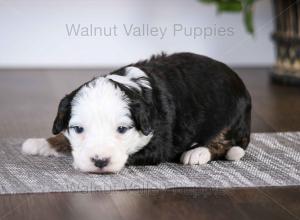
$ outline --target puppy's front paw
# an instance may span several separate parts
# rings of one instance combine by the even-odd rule
[[[199,147],[192,149],[183,153],[181,157],[181,162],[186,165],[187,164],[191,165],[200,164],[205,164],[211,160],[211,154],[208,148],[204,147]]]
[[[27,139],[22,145],[22,150],[23,154],[33,155],[52,156],[60,156],[60,154],[53,149],[49,144],[46,139],[40,138],[33,138],[31,139]]]

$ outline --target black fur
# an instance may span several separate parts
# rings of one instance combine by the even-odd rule
[[[127,164],[141,165],[148,164],[156,164],[162,162],[178,162],[182,153],[190,149],[191,144],[196,142],[203,146],[208,145],[217,135],[226,130],[226,139],[233,145],[238,145],[245,149],[249,143],[251,114],[251,98],[241,79],[229,67],[222,63],[207,57],[190,53],[179,53],[168,56],[166,55],[155,56],[148,60],[129,65],[137,67],[144,71],[148,75],[152,90],[143,88],[142,93],[113,82],[120,87],[131,101],[130,108],[135,127],[146,135],[153,131],[153,137],[147,146],[129,157]],[[53,129],[53,133],[56,134],[66,128],[70,115],[70,103],[76,90],[61,101],[58,115],[54,123]],[[114,74],[123,75],[125,67],[111,73]],[[63,118],[59,118],[59,114],[63,114]]]
[[[76,90],[71,93],[67,95],[61,100],[59,104],[58,109],[57,115],[54,121],[52,129],[52,133],[56,135],[57,134],[66,129],[67,129],[68,124],[71,116],[71,103],[78,90]]]

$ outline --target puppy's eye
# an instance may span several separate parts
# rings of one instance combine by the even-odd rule
[[[83,132],[84,130],[84,128],[79,126],[71,126],[73,127],[69,127],[75,130],[75,132],[79,134]]]
[[[127,132],[130,128],[130,127],[119,126],[117,129],[117,131],[118,133],[123,134]]]

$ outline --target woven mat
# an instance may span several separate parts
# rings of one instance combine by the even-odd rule
[[[204,165],[185,166],[178,164],[167,163],[156,166],[150,166],[128,167],[123,169],[120,173],[107,175],[85,174],[73,169],[71,156],[56,157],[26,156],[21,154],[21,144],[23,140],[19,139],[0,139],[0,194],[51,192],[105,191],[112,190],[147,189],[161,189],[195,187],[224,188],[235,187],[279,186],[300,185],[300,132],[287,132],[285,133],[267,133],[253,134],[251,138],[251,142],[245,156],[242,160],[237,162],[223,161],[214,161]]]

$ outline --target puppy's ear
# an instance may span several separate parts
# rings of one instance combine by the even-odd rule
[[[151,115],[149,109],[142,103],[134,103],[131,107],[131,113],[137,130],[140,130],[145,136],[149,135],[152,131],[151,119]]]
[[[52,132],[54,135],[59,134],[59,133],[67,128],[69,120],[70,120],[71,108],[71,103],[72,99],[68,96],[70,95],[67,95],[60,101],[57,114],[53,124],[52,131]]]
[[[58,134],[62,131],[66,129],[67,129],[68,125],[71,115],[71,103],[75,95],[80,88],[79,88],[67,95],[60,101],[57,114],[53,124],[52,131],[52,132],[54,135]]]

